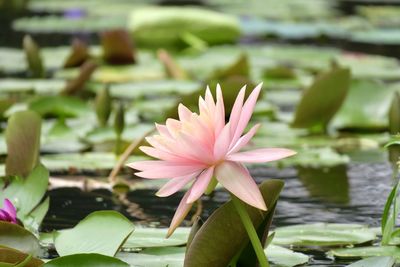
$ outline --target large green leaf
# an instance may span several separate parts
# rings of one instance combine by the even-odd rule
[[[298,225],[284,227],[280,227],[275,230],[275,236],[273,240],[273,244],[287,246],[291,245],[298,246],[339,246],[360,244],[372,241],[376,239],[376,235],[375,231],[362,225],[352,224],[335,224],[316,223],[312,224]]]
[[[24,253],[36,255],[39,251],[39,242],[37,238],[30,232],[19,225],[6,222],[0,221],[0,246],[4,246],[18,250]]]
[[[29,111],[15,112],[9,119],[6,131],[6,139],[8,155],[6,161],[6,175],[18,175],[24,177],[28,175],[38,162],[39,158],[41,124],[41,119],[35,112]]]
[[[225,267],[231,262],[232,258],[240,252],[249,242],[246,231],[232,202],[228,202],[216,210],[208,219],[195,235],[187,251],[185,259],[185,267],[195,267],[208,266],[219,267],[217,266]],[[275,205],[284,184],[281,180],[268,180],[259,186],[269,211],[273,211]],[[246,208],[253,223],[257,230],[261,224],[268,228],[268,222],[266,225],[264,220],[268,219],[270,212],[263,212],[247,205]],[[262,233],[266,230],[262,228]]]
[[[391,267],[395,264],[395,260],[391,257],[387,256],[382,256],[384,257],[372,257],[361,260],[347,266],[348,267]]]
[[[395,87],[386,85],[380,82],[365,80],[357,80],[352,83],[347,97],[343,105],[336,115],[332,123],[335,128],[375,130],[382,130],[388,128],[388,115]]]
[[[98,211],[92,213],[82,220],[78,225],[71,229],[59,231],[55,236],[55,246],[58,253],[62,256],[78,253],[96,253],[108,256],[114,256],[125,241],[134,230],[134,226],[129,220],[119,213],[115,211]]]
[[[346,68],[342,68],[336,67],[329,71],[318,76],[312,85],[308,89],[304,91],[303,95],[296,109],[294,120],[292,124],[294,127],[303,128],[311,128],[320,127],[325,128],[335,114],[339,109],[346,97],[350,82],[350,70]]]
[[[0,266],[21,267],[39,267],[43,265],[42,261],[36,258],[34,258],[27,254],[17,250],[11,248],[5,247],[0,247]],[[25,263],[22,265],[17,265],[21,263]]]
[[[81,253],[83,254],[78,254],[66,256],[54,259],[44,264],[43,267],[75,267],[79,266],[92,267],[128,267],[130,265],[118,259],[112,257],[93,253],[87,254]]]

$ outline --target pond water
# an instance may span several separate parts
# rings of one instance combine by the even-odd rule
[[[333,223],[356,223],[379,227],[382,213],[386,198],[392,187],[392,169],[390,163],[353,163],[348,166],[341,166],[322,170],[314,169],[301,169],[289,168],[279,169],[271,167],[254,167],[250,169],[253,176],[259,182],[269,178],[278,178],[285,181],[285,186],[279,200],[272,227],[299,224],[320,222]],[[157,227],[168,225],[183,194],[182,192],[167,198],[159,198],[155,196],[156,189],[141,189],[129,192],[123,204],[110,191],[103,189],[85,192],[78,188],[59,188],[47,192],[52,199],[50,209],[43,223],[42,230],[46,232],[57,229],[62,229],[72,227],[94,210],[111,209],[118,210],[136,223],[140,223]],[[223,203],[229,200],[229,194],[222,190],[217,190],[211,197],[206,196],[202,198],[203,209],[200,216],[205,219],[217,208]],[[309,266],[346,266],[349,261],[334,261],[326,257],[323,251],[315,250],[309,250],[305,252],[313,257]],[[186,225],[190,225],[190,220],[185,220]]]

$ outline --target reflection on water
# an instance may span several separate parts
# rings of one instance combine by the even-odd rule
[[[339,203],[345,204],[350,201],[349,189],[349,185],[347,173],[347,165],[339,165],[339,166],[323,168],[303,167],[298,167],[298,176],[302,183],[305,188],[309,191],[310,197],[316,197],[321,199],[325,202],[330,203]]]
[[[348,166],[322,170],[312,169],[300,169],[289,168],[281,170],[263,167],[252,168],[251,172],[258,182],[271,178],[277,178],[285,180],[285,187],[279,200],[272,227],[315,222],[344,223],[359,223],[374,226],[379,226],[381,213],[387,196],[391,190],[392,178],[392,169],[389,163],[381,163],[371,164],[359,163]],[[44,221],[43,231],[72,227],[87,215],[95,210],[112,209],[119,211],[136,223],[168,226],[183,193],[178,193],[171,197],[165,198],[159,198],[154,195],[157,190],[143,189],[130,192],[122,200],[106,190],[95,190],[87,193],[75,188],[62,188],[49,191],[51,199],[50,209]],[[229,194],[222,190],[218,190],[211,196],[203,196],[203,208],[201,217],[205,219],[222,203],[229,199]],[[325,257],[322,252],[310,252],[313,258],[311,266],[347,266],[346,262],[333,262]],[[190,217],[189,215],[184,224],[189,225]]]

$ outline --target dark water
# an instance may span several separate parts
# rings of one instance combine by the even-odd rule
[[[252,176],[259,182],[269,178],[278,178],[285,181],[285,187],[279,200],[272,227],[315,222],[340,223],[359,223],[374,226],[379,226],[380,218],[386,198],[391,189],[392,181],[392,170],[389,163],[357,163],[351,165],[322,170],[289,168],[280,170],[275,168],[260,167],[251,169]],[[96,190],[89,192],[84,192],[76,188],[63,188],[50,191],[51,205],[43,225],[43,231],[72,227],[87,215],[95,210],[112,209],[122,212],[134,222],[167,227],[184,192],[178,193],[168,198],[159,198],[154,195],[157,190],[138,190],[130,192],[123,204],[107,190]],[[214,210],[229,199],[229,194],[222,190],[217,190],[213,196],[203,196],[203,203],[202,218],[206,219]],[[346,266],[343,262],[335,262],[326,258],[323,252],[313,251],[309,253],[314,257],[310,266]],[[184,221],[187,226],[189,221]]]

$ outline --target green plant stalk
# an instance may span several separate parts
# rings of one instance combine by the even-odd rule
[[[241,200],[236,197],[237,196],[231,195],[232,201],[246,230],[247,233],[252,244],[259,262],[260,267],[269,267],[269,265],[268,260],[258,236],[253,224]]]

